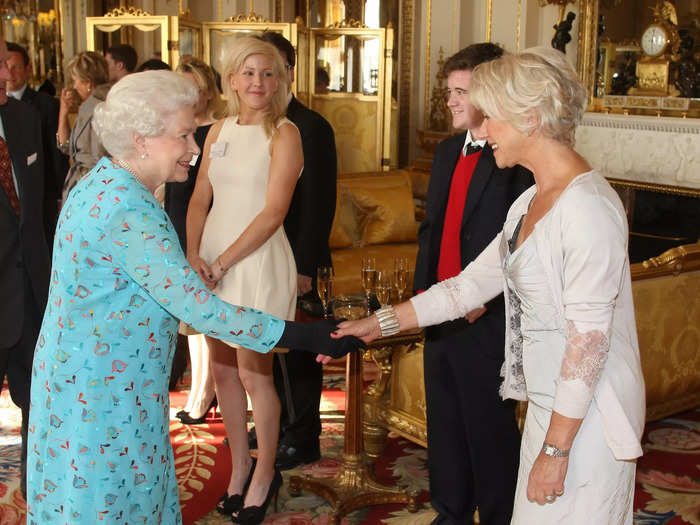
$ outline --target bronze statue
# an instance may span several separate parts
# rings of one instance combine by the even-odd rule
[[[572,29],[573,21],[577,15],[570,10],[567,14],[566,19],[561,20],[559,23],[554,25],[555,34],[551,42],[552,47],[566,54],[566,46],[571,40],[570,30]]]

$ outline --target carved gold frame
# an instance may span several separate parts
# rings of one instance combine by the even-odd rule
[[[177,66],[177,50],[173,49],[175,56],[171,56],[170,48],[171,18],[177,19],[177,17],[170,17],[166,15],[153,15],[140,9],[131,7],[129,8],[115,8],[104,16],[98,17],[86,17],[86,46],[88,51],[95,51],[96,46],[95,31],[108,32],[117,31],[123,27],[135,27],[142,31],[154,31],[160,28],[160,49],[162,60],[172,67]]]
[[[304,28],[300,28],[298,22],[269,22],[252,12],[248,15],[234,15],[225,21],[219,22],[202,22],[202,39],[203,45],[202,58],[206,63],[211,65],[211,51],[212,33],[216,31],[220,31],[234,34],[240,31],[243,35],[246,31],[255,32],[272,31],[281,33],[292,45],[297,52],[298,50],[298,32]],[[297,96],[297,81],[292,86],[292,92]],[[299,53],[297,53],[297,61],[300,61]]]

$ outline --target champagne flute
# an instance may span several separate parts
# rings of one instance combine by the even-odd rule
[[[374,257],[368,256],[362,258],[362,265],[361,272],[362,284],[367,300],[368,306],[370,303],[371,295],[375,288],[376,284],[376,261]]]
[[[333,292],[334,271],[332,267],[328,266],[320,266],[317,271],[317,293],[321,301],[323,308],[323,317],[327,319],[330,317],[329,308],[328,308]]]
[[[390,273],[386,270],[379,270],[376,274],[376,293],[377,299],[381,307],[386,306],[389,302],[392,287],[391,282]]]
[[[405,257],[394,257],[394,275],[395,285],[398,295],[398,300],[400,303],[407,286],[408,276],[408,259]]]

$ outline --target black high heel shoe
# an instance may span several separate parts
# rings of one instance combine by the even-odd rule
[[[200,424],[204,423],[211,409],[215,409],[218,405],[216,396],[215,395],[208,407],[202,416],[198,418],[192,418],[188,412],[180,411],[183,413],[177,412],[176,417],[184,424],[189,425],[193,425]]]
[[[274,498],[274,510],[277,511],[277,499],[279,491],[283,483],[283,479],[280,471],[275,468],[274,477],[269,486],[266,498],[261,506],[257,506],[243,507],[236,516],[231,517],[233,523],[237,523],[241,525],[257,525],[263,523],[269,505]]]
[[[223,515],[231,515],[232,513],[240,511],[243,507],[245,495],[251,482],[256,465],[257,459],[252,457],[252,463],[245,483],[241,494],[230,495],[230,497],[226,491],[222,496],[216,506],[216,511]]]

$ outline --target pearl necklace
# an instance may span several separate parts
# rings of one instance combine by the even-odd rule
[[[123,160],[119,159],[115,159],[117,164],[121,167],[127,171],[132,175],[134,179],[145,187],[147,187],[141,178],[136,172],[130,165],[130,164]]]

